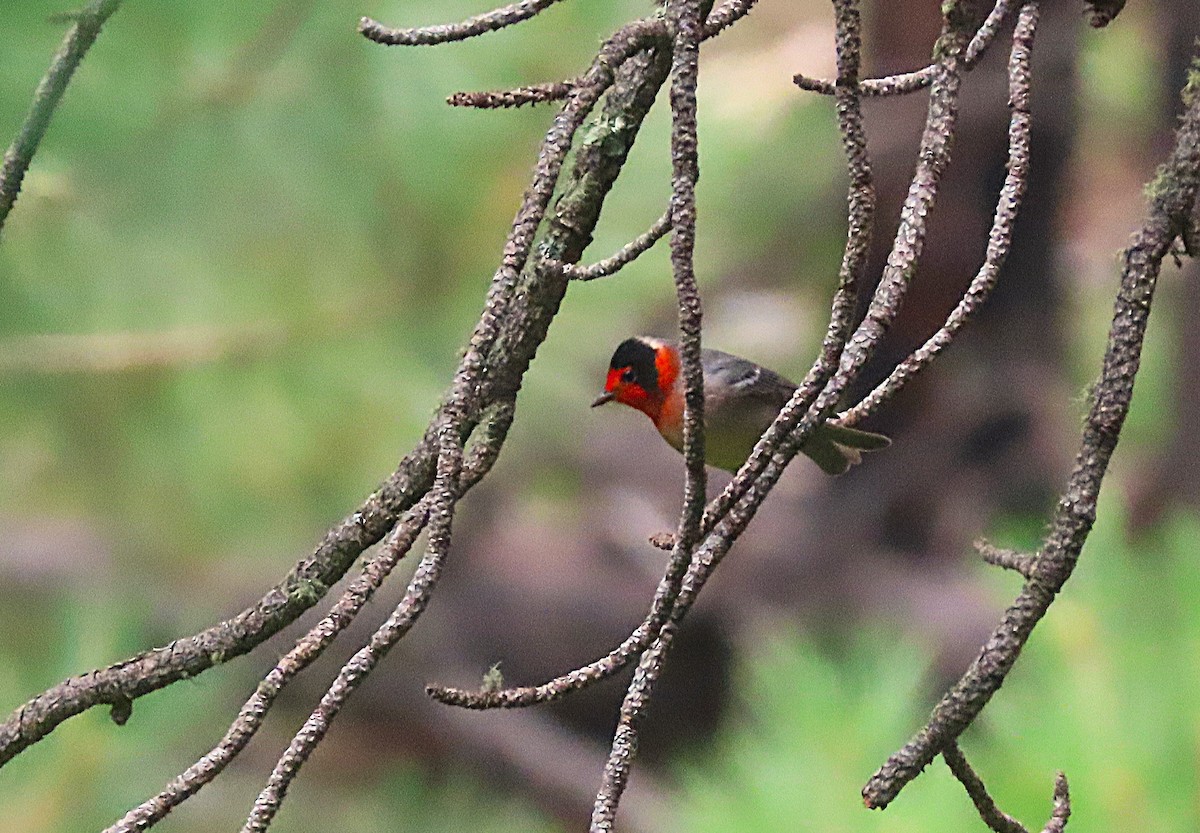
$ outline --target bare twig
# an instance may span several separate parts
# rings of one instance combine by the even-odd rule
[[[998,548],[983,540],[978,540],[973,544],[985,562],[999,567],[1017,572],[1028,578],[1032,575],[1037,562],[1038,555],[1034,553],[1026,553],[1014,550]]]
[[[996,804],[980,778],[969,764],[957,743],[952,741],[941,752],[943,759],[956,777],[964,787],[984,822],[994,833],[1029,833],[1028,829],[1018,821],[1002,811]],[[1068,783],[1064,773],[1058,772],[1055,778],[1052,815],[1041,833],[1063,833],[1071,812]]]
[[[935,65],[931,64],[915,71],[878,78],[866,79],[860,82],[859,89],[862,95],[870,97],[886,97],[911,93],[928,87],[934,81]],[[1003,22],[1019,4],[1021,0],[997,0],[996,4],[980,26],[969,43],[963,58],[963,70],[972,69],[994,40]],[[802,89],[827,95],[835,95],[836,83],[827,80],[808,77],[798,73],[792,80]]]
[[[1071,574],[1094,521],[1097,497],[1130,404],[1160,264],[1192,213],[1200,180],[1200,96],[1188,103],[1173,149],[1150,192],[1154,195],[1148,219],[1124,254],[1124,265],[1100,380],[1095,388],[1076,463],[1035,567],[1021,592],[966,673],[938,704],[929,720],[902,749],[894,753],[862,789],[866,806],[884,808],[927,764],[971,723],[999,688],[1031,634]]]
[[[982,781],[972,768],[956,743],[951,742],[941,753],[947,765],[966,790],[985,824],[995,833],[1030,833],[1023,824],[1002,811],[988,792]]]
[[[1042,833],[1063,833],[1071,813],[1071,807],[1068,781],[1064,773],[1058,772],[1056,778],[1053,799],[1053,808],[1051,818],[1043,829]]]
[[[529,104],[545,103],[565,99],[573,90],[577,82],[573,81],[551,82],[497,91],[473,91],[457,92],[447,97],[447,103],[452,106],[483,109],[514,108]]]
[[[545,267],[562,269],[571,280],[589,281],[613,275],[654,246],[671,228],[671,216],[669,211],[663,215],[645,232],[624,246],[611,256],[588,266],[569,265],[553,262],[544,262]]]
[[[23,180],[56,109],[75,71],[98,36],[105,22],[120,6],[122,0],[94,0],[72,16],[73,24],[56,53],[48,70],[36,88],[31,106],[16,136],[4,155],[0,171],[0,235],[7,218],[18,197]]]
[[[361,18],[358,29],[368,39],[384,45],[431,45],[464,40],[504,28],[531,18],[559,0],[520,0],[515,3],[470,18],[459,23],[407,28],[392,28],[366,17]]]
[[[998,198],[984,262],[965,293],[940,329],[896,367],[891,374],[854,407],[841,416],[839,423],[853,426],[876,411],[880,405],[889,400],[951,344],[957,334],[984,304],[994,288],[1001,268],[1011,247],[1014,226],[1028,182],[1031,115],[1029,109],[1030,83],[1030,59],[1038,18],[1038,6],[1029,2],[1021,10],[1014,34],[1009,66],[1009,104],[1012,111],[1009,129],[1009,147],[1006,178]]]

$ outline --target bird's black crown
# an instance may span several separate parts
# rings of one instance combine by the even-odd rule
[[[610,362],[610,369],[628,369],[629,377],[623,380],[627,382],[634,382],[647,391],[658,390],[658,374],[656,364],[656,351],[652,346],[637,338],[630,338],[620,344],[616,349]]]

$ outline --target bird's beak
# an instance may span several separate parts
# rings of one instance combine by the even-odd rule
[[[591,403],[591,407],[597,407],[605,404],[611,401],[615,398],[615,394],[610,391],[603,393]]]

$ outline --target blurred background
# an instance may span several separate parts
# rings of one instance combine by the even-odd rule
[[[602,37],[649,6],[644,0],[573,0],[516,29],[440,49],[385,50],[354,33],[362,13],[401,25],[454,21],[485,8],[467,0],[418,3],[287,0],[162,5],[129,1],[110,21],[58,110],[0,244],[0,712],[60,680],[203,628],[252,602],[372,489],[421,435],[476,317],[551,111],[463,112],[442,103],[455,90],[501,88],[577,75]],[[1035,174],[1002,283],[976,326],[868,426],[894,436],[895,447],[837,481],[798,461],[718,572],[682,636],[651,718],[621,822],[628,831],[926,831],[983,829],[961,788],[936,764],[883,814],[862,810],[857,791],[964,669],[1019,588],[1016,577],[980,564],[971,540],[1035,547],[1074,457],[1087,386],[1098,372],[1119,267],[1117,253],[1144,216],[1143,186],[1166,153],[1200,10],[1191,0],[1133,3],[1107,31],[1087,30],[1074,4],[1047,4],[1034,59]],[[665,560],[645,539],[675,526],[683,462],[632,410],[589,410],[614,345],[631,333],[670,334],[676,313],[664,244],[612,279],[573,287],[525,382],[512,435],[494,472],[460,510],[452,562],[428,615],[363,687],[300,777],[273,830],[565,831],[583,829],[623,690],[624,677],[552,708],[480,715],[431,705],[421,692],[428,681],[471,686],[497,661],[510,684],[536,683],[607,652],[642,618]],[[1200,563],[1199,336],[1189,327],[1200,287],[1168,261],[1134,405],[1081,565],[1006,684],[962,744],[1005,810],[1036,827],[1047,818],[1055,769],[1071,777],[1074,831],[1194,831],[1200,824]],[[844,174],[831,101],[796,91],[792,73],[832,74],[832,19],[827,2],[764,0],[750,17],[704,49],[698,268],[705,293],[705,342],[801,376],[819,343],[844,237]],[[288,641],[285,633],[249,656],[140,700],[123,729],[98,708],[70,721],[0,771],[0,817],[8,833],[52,833],[102,828],[209,749]],[[1006,149],[1004,39],[966,80],[962,130],[911,301],[868,374],[872,383],[937,328],[979,265]],[[162,829],[199,833],[238,826],[276,758],[341,664],[389,612],[401,589],[403,566],[349,635],[284,695],[259,737],[228,772],[173,814]],[[56,2],[19,0],[0,18],[0,144],[13,136],[62,33]],[[668,119],[654,111],[608,204],[588,260],[609,254],[660,216],[669,193]],[[925,97],[867,104],[880,196],[876,276],[911,174]],[[867,3],[867,64],[874,75],[922,66],[937,32],[936,2]]]

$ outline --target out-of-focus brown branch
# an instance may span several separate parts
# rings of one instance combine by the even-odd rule
[[[75,71],[97,38],[105,22],[119,7],[123,0],[93,0],[86,7],[72,14],[73,23],[55,55],[47,72],[37,86],[30,109],[16,136],[4,155],[0,171],[0,236],[6,220],[18,197],[25,174]]]
[[[1112,22],[1125,6],[1127,0],[1085,0],[1084,4],[1086,16],[1090,25],[1095,28],[1102,28]]]
[[[930,719],[903,748],[893,754],[863,788],[866,806],[884,808],[934,757],[956,739],[976,717],[1004,681],[1033,630],[1072,573],[1095,519],[1097,497],[1130,405],[1156,283],[1163,259],[1191,219],[1200,182],[1200,97],[1191,95],[1170,156],[1149,188],[1152,199],[1148,219],[1124,253],[1124,265],[1099,383],[1095,387],[1075,466],[1059,504],[1048,535],[1021,592],[966,673],[936,707]]]

